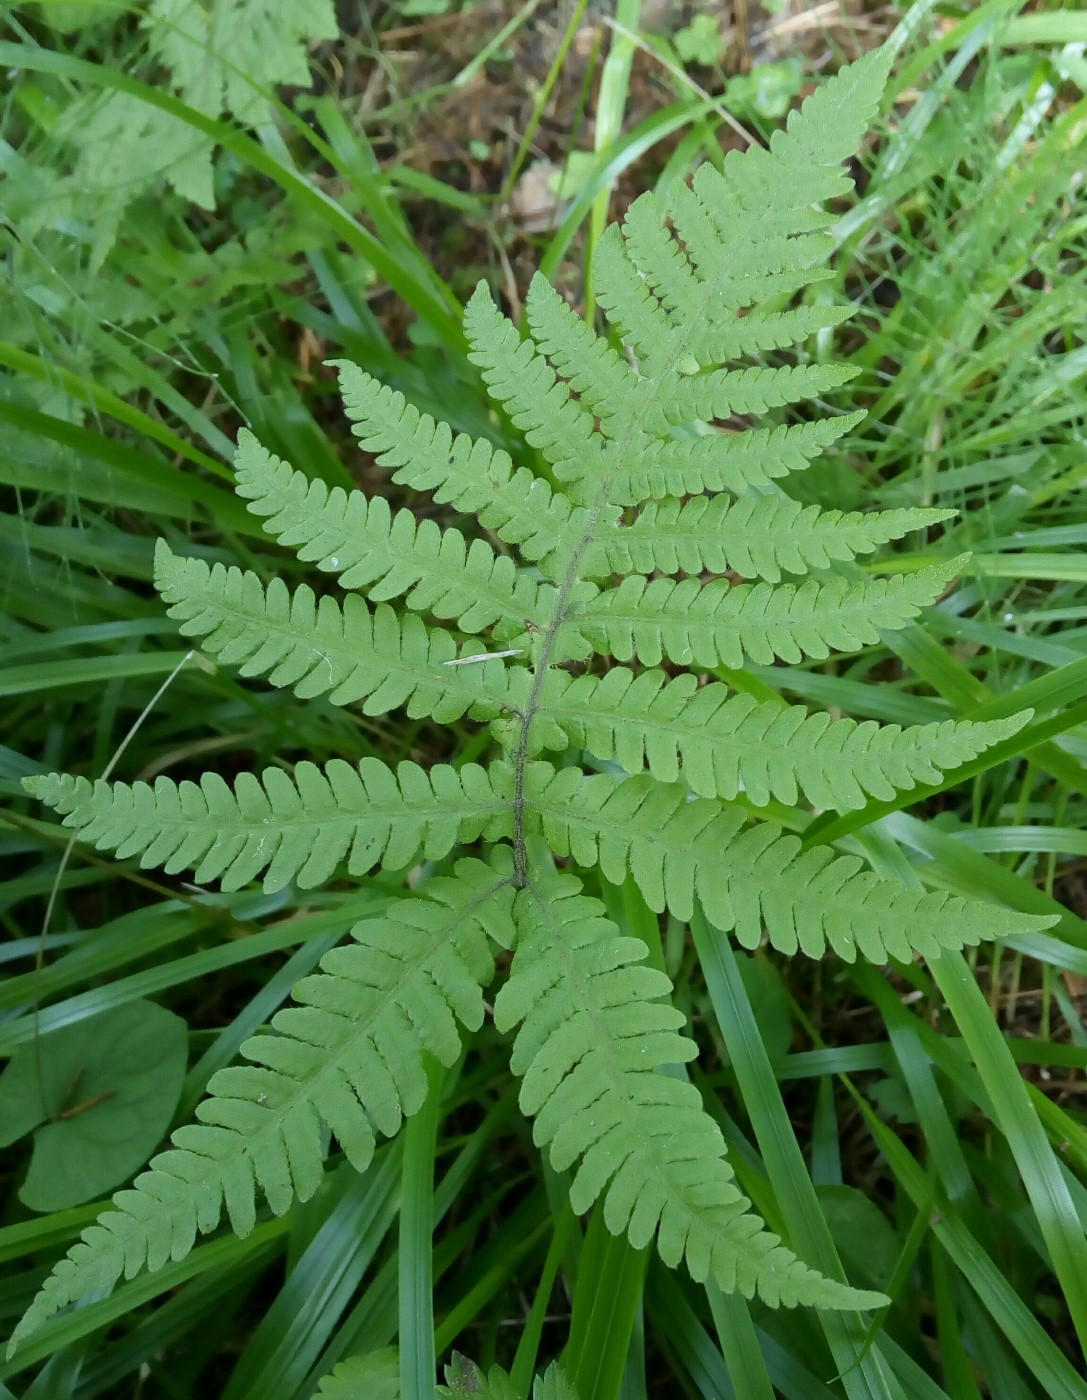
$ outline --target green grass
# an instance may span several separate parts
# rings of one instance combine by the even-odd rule
[[[853,301],[858,314],[810,355],[848,354],[862,372],[834,406],[869,410],[839,457],[797,479],[804,498],[844,508],[932,505],[956,508],[956,521],[906,545],[906,567],[971,550],[970,572],[923,624],[833,666],[757,668],[724,677],[739,688],[896,723],[1036,711],[1030,725],[941,786],[838,818],[779,807],[774,816],[812,842],[831,842],[899,878],[1061,917],[1053,929],[962,957],[883,970],[735,952],[703,922],[688,933],[648,912],[632,885],[601,890],[611,912],[670,974],[704,1054],[691,1072],[724,1129],[743,1188],[769,1223],[812,1264],[893,1297],[876,1318],[771,1311],[696,1285],[568,1211],[565,1183],[544,1167],[517,1112],[489,1020],[437,1093],[363,1178],[336,1163],[319,1195],[240,1241],[226,1235],[47,1324],[0,1372],[0,1396],[304,1400],[338,1361],[397,1343],[418,1395],[454,1351],[512,1368],[518,1394],[561,1351],[584,1400],[650,1400],[657,1396],[873,1400],[1084,1399],[1087,1328],[1087,900],[1084,896],[1087,638],[1083,288],[1087,240],[1081,193],[1087,79],[1079,14],[997,0],[958,9],[920,2],[905,14],[890,100],[822,297]],[[142,31],[122,19],[61,39],[34,5],[16,5],[0,31],[4,273],[0,286],[1,688],[3,697],[0,1054],[134,997],[153,997],[188,1019],[192,1055],[176,1118],[186,1120],[209,1077],[269,1018],[362,908],[375,912],[401,888],[385,877],[319,893],[213,895],[76,849],[21,796],[20,777],[47,768],[134,778],[316,758],[478,757],[487,735],[297,703],[188,655],[149,587],[153,540],[297,581],[299,565],[269,545],[230,491],[229,451],[238,427],[250,424],[270,449],[334,484],[365,477],[320,360],[347,356],[460,428],[518,446],[491,416],[463,351],[453,285],[484,275],[499,203],[376,157],[370,133],[409,120],[400,109],[361,119],[334,83],[259,135],[201,116],[153,81]],[[637,3],[619,7],[617,37],[602,36],[592,168],[563,225],[540,240],[536,262],[575,284],[617,193],[678,178],[720,151],[714,103],[663,63],[653,67],[660,105],[647,117],[634,99],[630,32],[646,45]],[[218,147],[220,197],[210,212],[160,190],[126,204],[112,246],[95,250],[94,210],[63,206],[56,184],[72,156],[57,121],[81,93],[125,91]],[[12,1327],[50,1265],[94,1215],[93,1204],[35,1217],[18,1202],[26,1142],[5,1150],[0,1238],[0,1330]],[[478,265],[433,267],[411,219],[423,201],[451,218],[486,222],[470,249]],[[344,55],[369,63],[373,36],[344,36]],[[389,331],[397,302],[415,319],[411,339]]]

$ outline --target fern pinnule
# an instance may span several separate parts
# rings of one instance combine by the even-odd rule
[[[567,876],[543,877],[517,894],[515,914],[520,935],[510,975],[495,1001],[495,1018],[500,1030],[520,1025],[511,1056],[512,1071],[522,1077],[521,1108],[535,1118],[534,1141],[547,1148],[556,1171],[576,1166],[570,1188],[571,1205],[580,1214],[602,1197],[605,1223],[612,1234],[625,1234],[636,1249],[655,1241],[663,1261],[673,1267],[683,1260],[696,1281],[712,1278],[725,1290],[759,1295],[772,1306],[805,1303],[844,1308],[869,1307],[878,1298],[830,1281],[804,1264],[753,1219],[726,1160],[722,1135],[690,1082],[664,1070],[696,1057],[696,1046],[678,1031],[685,1018],[662,999],[672,991],[667,976],[640,964],[648,952],[642,940],[623,937],[596,900],[584,896],[580,882]]]
[[[403,707],[411,718],[427,716],[448,724],[469,712],[480,721],[492,718],[502,709],[509,686],[500,660],[466,669],[455,664],[462,646],[451,631],[429,627],[415,614],[400,614],[384,602],[371,609],[359,595],[348,594],[341,604],[327,595],[318,599],[306,584],[292,594],[278,577],[265,586],[255,573],[174,555],[162,540],[155,554],[155,584],[184,635],[201,639],[203,650],[222,664],[236,666],[243,677],[266,675],[272,685],[291,688],[303,699],[325,694],[338,706],[362,701],[365,714],[378,715]]]
[[[675,664],[711,668],[721,665],[738,670],[746,659],[768,665],[779,659],[796,664],[806,656],[824,660],[834,650],[853,650],[878,642],[881,630],[901,628],[940,596],[962,565],[965,556],[912,573],[854,583],[841,578],[772,585],[765,583],[733,585],[727,580],[670,579],[627,575],[617,586],[585,602],[575,616],[576,628],[599,651],[626,662],[635,657],[646,665],[657,666],[665,656]]]
[[[687,423],[694,419],[710,421],[736,415],[761,414],[770,409],[798,403],[824,394],[851,380],[859,372],[855,367],[836,364],[813,364],[809,365],[710,371],[695,375],[678,374],[671,380],[655,411],[647,415],[647,426],[666,429],[669,425]]]
[[[804,851],[799,839],[770,821],[747,822],[742,811],[725,809],[719,802],[693,797],[686,785],[662,783],[646,775],[618,778],[535,762],[525,777],[531,827],[542,832],[554,852],[572,857],[583,869],[598,866],[609,880],[619,884],[630,871],[651,911],[669,910],[681,922],[691,919],[696,898],[713,924],[723,932],[732,931],[743,947],[758,947],[765,932],[772,946],[789,956],[799,952],[818,958],[828,949],[850,963],[859,955],[878,963],[893,957],[908,962],[916,951],[929,956],[1049,923],[938,891],[928,891],[877,876],[856,857],[841,856],[823,845]]]
[[[951,518],[954,512],[935,509],[898,509],[869,513],[822,510],[813,505],[805,506],[785,496],[748,496],[733,500],[721,495],[699,495],[683,502],[673,497],[646,505],[631,524],[600,525],[586,554],[582,572],[591,578],[611,573],[732,573],[776,583],[784,572],[803,574],[874,551],[879,545]]]
[[[198,1234],[215,1230],[225,1209],[235,1233],[245,1236],[255,1227],[258,1190],[276,1215],[312,1195],[322,1179],[325,1154],[321,1123],[327,1124],[356,1168],[365,1171],[373,1156],[377,1133],[392,1137],[404,1116],[417,1112],[425,1096],[424,1050],[449,1066],[462,1051],[458,1024],[477,1030],[483,1019],[482,988],[494,974],[487,936],[508,942],[513,891],[510,879],[479,861],[461,860],[453,877],[429,880],[423,895],[395,902],[386,913],[351,928],[351,943],[324,954],[320,973],[303,978],[291,992],[296,1005],[276,1013],[271,1022],[275,1034],[254,1036],[241,1046],[249,1065],[222,1069],[212,1076],[194,1124],[177,1129],[170,1145],[83,1235],[53,1272],[12,1338],[12,1346],[59,1308],[91,1291],[187,1256]]]
[[[154,783],[109,783],[56,774],[26,780],[27,790],[65,816],[65,825],[79,831],[83,840],[123,858],[140,855],[141,868],[160,866],[170,874],[192,869],[197,883],[217,882],[225,891],[240,889],[262,875],[265,890],[277,891],[293,881],[305,889],[327,882],[343,859],[350,874],[365,874],[377,866],[399,871],[419,856],[439,860],[457,846],[485,834],[490,840],[511,836],[511,775],[505,765],[421,768],[405,761],[393,769],[371,757],[353,765],[335,758],[321,767],[304,760],[289,775],[279,768],[266,768],[260,776],[241,772],[232,787],[214,771],[178,784],[161,775]]]
[[[854,313],[854,307],[820,303],[812,306],[800,306],[784,311],[761,312],[753,311],[741,318],[707,330],[692,340],[691,354],[701,364],[719,364],[799,344],[812,335],[832,328],[848,320]]]
[[[759,702],[718,682],[701,686],[690,673],[669,679],[663,671],[611,667],[602,677],[552,671],[543,687],[533,735],[537,748],[564,748],[572,743],[603,759],[615,758],[630,775],[647,770],[665,784],[679,780],[700,797],[732,799],[740,794],[757,807],[775,799],[792,807],[802,793],[815,808],[858,809],[871,797],[884,800],[921,783],[939,782],[943,775],[1017,732],[1030,719],[1029,711],[996,722],[946,721],[905,728],[840,718],[776,702]]]
[[[768,429],[755,428],[739,432],[712,431],[694,438],[655,441],[632,463],[623,463],[607,481],[607,501],[618,506],[635,506],[651,500],[707,492],[739,492],[766,487],[770,482],[807,468],[810,462],[864,418],[863,410],[837,417]]]

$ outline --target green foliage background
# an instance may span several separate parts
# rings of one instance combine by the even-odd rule
[[[560,1347],[582,1395],[1082,1396],[1087,1277],[1073,1266],[1087,1217],[1083,999],[1087,942],[1076,862],[1084,855],[1083,540],[1082,147],[1087,33],[1077,12],[990,2],[942,16],[922,2],[904,14],[890,100],[823,294],[860,302],[860,320],[817,341],[815,355],[849,354],[861,373],[844,392],[869,413],[842,456],[804,477],[797,498],[840,508],[955,508],[941,554],[972,550],[969,580],[925,619],[840,662],[722,673],[738,689],[900,724],[1004,718],[1030,706],[1036,718],[942,787],[863,803],[834,819],[776,800],[775,818],[902,879],[1060,919],[978,956],[975,982],[919,965],[821,968],[763,953],[716,957],[697,922],[698,968],[676,926],[665,924],[660,954],[704,1053],[696,1081],[718,1117],[745,1193],[806,1259],[837,1249],[853,1282],[893,1296],[861,1365],[822,1315],[777,1315],[695,1286],[572,1217],[520,1124],[489,1021],[466,1059],[363,1178],[340,1166],[315,1199],[239,1241],[228,1236],[53,1323],[0,1371],[12,1394],[308,1397],[339,1361],[398,1343],[418,1376],[453,1348],[510,1367],[517,1395]],[[270,125],[222,77],[204,101],[179,76],[162,83],[163,30],[106,14],[62,38],[36,4],[6,14],[0,60],[13,75],[3,115],[4,280],[0,286],[4,600],[0,687],[9,707],[3,748],[6,959],[0,1050],[11,1056],[50,1031],[150,996],[189,1021],[190,1061],[174,1122],[187,1121],[206,1084],[356,919],[380,915],[401,889],[382,875],[329,891],[210,894],[79,853],[21,795],[20,778],[47,769],[143,777],[346,756],[478,760],[488,736],[359,714],[257,688],[187,656],[149,586],[157,534],[179,553],[301,581],[302,567],[270,549],[229,488],[231,441],[240,425],[332,486],[349,486],[356,462],[323,373],[300,366],[297,346],[307,332],[456,427],[523,451],[490,416],[459,332],[459,304],[414,239],[403,187],[337,107],[317,49],[314,127],[266,91]],[[631,52],[621,35],[611,41],[597,103],[595,164],[566,222],[539,250],[545,273],[585,265],[611,184],[665,131],[681,135],[675,155],[645,178],[674,181],[715,149],[719,119],[679,80],[656,127],[624,132]],[[97,1212],[94,1202],[33,1216],[17,1200],[29,1152],[6,1152],[3,1315],[14,1325],[50,1264]],[[635,887],[601,887],[612,917],[636,935],[660,936]],[[372,295],[386,285],[416,313],[411,342],[389,339]],[[141,140],[127,148],[95,123],[123,95]],[[195,219],[176,144],[181,139],[216,208]],[[284,45],[325,32],[319,5]],[[254,69],[258,88],[300,74]],[[921,548],[897,562],[920,569],[932,561]],[[637,5],[618,18],[637,32]]]

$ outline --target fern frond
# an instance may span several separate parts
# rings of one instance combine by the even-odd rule
[[[801,584],[730,584],[727,580],[653,579],[632,575],[582,606],[576,620],[578,634],[586,636],[594,647],[624,661],[635,657],[653,667],[665,657],[678,664],[739,669],[745,658],[767,665],[778,658],[795,664],[805,656],[823,659],[834,650],[850,651],[878,641],[880,630],[901,628],[938,597],[962,565],[963,556],[912,574],[854,582],[839,578],[824,582],[810,579]]]
[[[1017,732],[1031,717],[1030,710],[998,722],[946,721],[907,728],[842,718],[734,694],[718,682],[703,686],[689,673],[670,679],[660,670],[638,673],[616,666],[601,677],[552,672],[544,686],[534,734],[541,747],[563,748],[572,742],[601,759],[616,759],[631,775],[647,770],[662,783],[681,780],[698,796],[730,800],[741,794],[760,807],[773,799],[794,806],[801,791],[816,808],[859,809],[870,796],[884,801],[921,783],[939,782],[943,775]]]
[[[253,1229],[261,1197],[276,1214],[316,1191],[330,1132],[358,1169],[424,1100],[424,1052],[449,1065],[484,1015],[481,988],[494,973],[488,939],[514,952],[511,976],[496,1000],[496,1024],[517,1030],[513,1054],[523,1104],[556,1169],[571,1169],[574,1208],[598,1205],[608,1229],[703,1278],[776,1304],[871,1308],[884,1300],[819,1276],[762,1226],[735,1185],[720,1132],[680,1067],[695,1054],[665,978],[543,850],[637,885],[650,908],[689,921],[697,907],[749,949],[766,937],[781,953],[907,960],[1052,923],[889,878],[750,813],[771,800],[847,809],[932,781],[1017,730],[1026,719],[881,728],[732,694],[722,684],[615,666],[600,676],[563,669],[593,653],[703,668],[816,658],[873,644],[937,599],[962,559],[892,578],[780,580],[827,569],[945,517],[945,511],[818,512],[765,489],[806,466],[863,416],[723,432],[712,424],[822,395],[852,373],[835,365],[742,367],[742,356],[781,349],[846,318],[846,305],[789,305],[791,294],[824,276],[832,216],[819,205],[850,188],[841,163],[856,147],[887,73],[888,51],[843,69],[763,148],[706,165],[666,203],[647,194],[596,245],[593,283],[616,338],[599,338],[540,277],[528,291],[526,340],[479,286],[465,313],[465,333],[490,394],[545,458],[558,487],[513,464],[507,453],[441,425],[352,365],[338,364],[355,435],[399,483],[431,492],[496,535],[491,544],[306,477],[241,435],[236,486],[270,534],[357,592],[341,602],[158,549],[155,580],[177,622],[225,666],[377,715],[402,705],[411,716],[487,721],[511,758],[486,767],[333,761],[190,782],[98,783],[54,774],[24,783],[87,842],[233,891],[263,877],[266,890],[444,859],[458,843],[499,842],[492,865],[467,860],[382,916],[362,922],[243,1053],[248,1063],[216,1074],[196,1117],[56,1268],[14,1336],[17,1342],[68,1301],[185,1254],[226,1215],[241,1235]],[[536,751],[576,747],[632,770],[628,778],[528,760]],[[569,1391],[556,1371],[536,1392],[558,1400]],[[393,1378],[387,1355],[370,1368],[387,1390]],[[456,623],[443,631],[407,609]]]
[[[760,488],[779,478],[807,468],[813,459],[864,418],[863,410],[836,418],[739,432],[713,431],[698,437],[669,442],[657,441],[634,462],[625,463],[608,479],[607,499],[618,506],[637,505],[648,499],[726,490],[738,493],[751,488]]]
[[[501,712],[509,689],[501,659],[467,667],[455,665],[459,647],[449,632],[428,628],[413,614],[400,615],[384,603],[371,610],[358,595],[347,595],[342,606],[328,596],[318,599],[306,584],[291,594],[280,578],[273,579],[267,589],[256,574],[174,555],[160,539],[155,554],[155,584],[183,635],[201,638],[202,650],[247,677],[266,675],[273,686],[290,687],[303,699],[325,694],[338,706],[364,700],[363,712],[375,716],[403,706],[411,718],[427,716],[449,723],[470,712],[474,719],[489,720]]]
[[[455,621],[461,629],[472,634],[497,623],[496,637],[519,635],[527,622],[541,625],[549,614],[547,590],[518,572],[512,559],[498,554],[481,538],[469,543],[458,529],[441,529],[433,520],[419,520],[407,509],[393,513],[384,498],[329,487],[319,479],[311,480],[268,452],[250,432],[242,430],[235,460],[237,490],[270,535],[296,550],[299,558],[337,575],[343,587],[360,589],[377,602],[402,596],[407,607]]]
[[[537,561],[550,578],[562,575],[569,541],[581,537],[587,514],[545,480],[520,467],[515,469],[509,454],[487,442],[458,434],[408,403],[403,394],[385,386],[348,361],[332,361],[338,369],[345,409],[363,449],[376,455],[379,465],[394,469],[392,480],[416,489],[433,491],[436,502],[448,503],[495,532],[504,542],[515,545],[526,560]]]
[[[527,801],[536,824],[557,854],[568,854],[585,869],[598,864],[608,880],[620,884],[629,869],[652,910],[669,909],[679,920],[690,920],[696,896],[710,919],[723,932],[733,931],[743,947],[758,947],[764,925],[772,945],[783,953],[820,957],[827,947],[851,963],[859,954],[872,961],[910,960],[916,951],[928,956],[1020,932],[1049,926],[1054,920],[1027,916],[939,891],[929,892],[877,876],[854,857],[839,856],[825,846],[802,851],[800,840],[767,820],[748,827],[743,814],[704,798],[693,798],[685,785],[660,783],[648,775],[618,779],[535,763],[527,775]]]
[[[684,502],[674,498],[647,505],[629,525],[617,524],[597,528],[582,570],[588,577],[619,573],[695,574],[735,572],[744,577],[779,582],[783,570],[799,575],[868,553],[889,541],[952,517],[953,510],[900,509],[869,513],[822,510],[816,505],[805,506],[785,496],[745,497],[732,502],[726,496],[696,496]]]
[[[827,1279],[798,1259],[752,1215],[728,1165],[722,1135],[690,1082],[659,1071],[697,1057],[697,1047],[678,1031],[685,1019],[666,999],[672,988],[665,974],[640,965],[648,950],[640,940],[624,938],[598,901],[584,896],[579,880],[558,874],[518,893],[514,907],[518,941],[510,977],[495,1000],[495,1021],[500,1030],[520,1025],[510,1066],[522,1078],[521,1110],[535,1118],[534,1141],[547,1148],[556,1171],[577,1165],[569,1193],[573,1210],[583,1214],[602,1196],[605,1223],[612,1234],[626,1234],[635,1249],[655,1241],[662,1258],[672,1268],[684,1259],[697,1282],[712,1277],[724,1290],[759,1296],[771,1306],[805,1304],[832,1308],[878,1306],[879,1295],[866,1295]]]
[[[26,790],[65,816],[64,825],[78,830],[81,839],[124,858],[140,855],[141,868],[161,867],[171,874],[194,868],[196,883],[218,882],[224,890],[240,889],[264,873],[264,889],[273,892],[294,881],[310,889],[328,880],[344,858],[351,874],[364,874],[378,866],[402,870],[419,855],[440,860],[456,845],[479,838],[498,839],[510,835],[512,796],[509,771],[500,763],[486,770],[476,765],[420,767],[404,761],[395,770],[368,756],[355,766],[336,758],[322,767],[304,760],[289,775],[280,768],[266,768],[260,777],[242,772],[231,786],[214,771],[180,785],[160,775],[153,787],[143,782],[112,784],[57,774],[25,779]]]
[[[487,935],[492,929],[509,941],[512,883],[480,861],[462,860],[453,877],[428,880],[422,896],[395,903],[384,915],[358,923],[350,932],[354,943],[331,950],[321,961],[322,972],[302,979],[291,992],[298,1005],[278,1012],[271,1022],[274,1032],[249,1039],[241,1048],[250,1065],[221,1069],[210,1078],[209,1095],[195,1110],[200,1123],[177,1129],[171,1143],[81,1238],[54,1270],[12,1339],[12,1345],[67,1303],[145,1268],[152,1271],[188,1255],[198,1234],[215,1230],[225,1209],[235,1233],[244,1236],[254,1228],[258,1190],[276,1215],[315,1193],[324,1171],[323,1121],[356,1169],[365,1170],[373,1156],[376,1134],[392,1136],[425,1099],[424,1050],[449,1066],[462,1051],[458,1024],[477,1030],[485,1013],[481,988],[494,976]]]

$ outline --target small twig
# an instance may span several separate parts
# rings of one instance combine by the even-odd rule
[[[64,1121],[75,1117],[82,1113],[115,1096],[115,1090],[107,1090],[77,1105],[60,1113],[55,1121]]]

